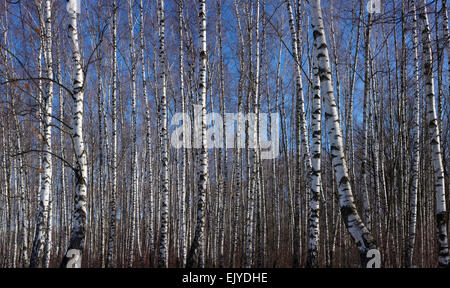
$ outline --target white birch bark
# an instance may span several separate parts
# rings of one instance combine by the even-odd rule
[[[251,131],[250,129],[250,124],[247,120],[246,125],[246,133],[247,165],[247,193],[248,197],[246,239],[245,268],[251,268],[254,262],[253,255],[255,244],[254,242],[256,226],[255,215],[255,203],[257,199],[258,188],[257,187],[257,159],[258,150],[257,146],[251,154],[249,142],[251,137],[253,138],[252,142],[255,144],[257,140],[257,131]],[[260,4],[257,0],[256,19],[254,23],[256,23],[256,77],[253,81],[252,66],[252,28],[249,28],[249,66],[249,93],[247,99],[247,112],[250,112],[250,100],[253,91],[254,94],[254,104],[255,114],[257,114],[259,87],[259,63],[260,59],[259,50],[259,31],[260,9]],[[253,9],[251,1],[246,11],[249,27],[252,27],[253,23],[251,18]],[[253,155],[253,166],[251,170],[251,157]],[[255,87],[254,91],[252,90],[254,82]],[[257,118],[254,123],[258,123]],[[249,134],[253,132],[252,135]]]
[[[22,267],[25,268],[28,266],[29,257],[28,259],[28,223],[26,207],[25,202],[27,199],[25,190],[27,189],[25,180],[26,178],[26,170],[24,166],[24,157],[22,154],[23,150],[22,141],[22,131],[18,116],[18,112],[16,107],[15,98],[16,97],[12,97],[12,103],[14,116],[14,120],[16,129],[17,145],[17,152],[19,155],[17,160],[18,172],[17,182],[18,186],[18,196],[22,199],[20,206],[20,212],[22,216],[21,226],[22,240],[21,246],[22,254]]]
[[[133,264],[134,256],[136,225],[136,216],[135,212],[137,204],[137,134],[137,125],[136,102],[136,66],[135,55],[134,32],[134,22],[132,1],[128,0],[128,21],[130,41],[129,43],[131,67],[131,110],[132,119],[131,132],[132,136],[131,153],[132,162],[131,167],[132,186],[131,197],[131,224],[130,245],[128,265],[130,268]]]
[[[3,121],[2,130],[2,145],[3,150],[2,165],[3,174],[5,189],[6,199],[5,203],[6,225],[7,226],[6,231],[7,236],[5,242],[5,246],[9,247],[10,242],[11,228],[11,196],[10,177],[10,173],[8,167],[10,167],[8,159],[9,151],[8,143],[6,135],[7,125],[6,121]],[[10,252],[13,249],[9,249],[5,255],[5,261],[4,266],[11,268],[10,259]],[[8,93],[6,93],[6,99],[8,99]]]
[[[370,140],[374,147],[371,152],[373,160],[372,168],[374,177],[373,181],[375,193],[375,211],[374,216],[383,214],[381,210],[382,204],[381,205],[380,180],[380,176],[381,174],[379,168],[379,139],[378,135],[379,131],[378,112],[377,106],[379,98],[377,97],[378,85],[378,79],[373,77],[375,75],[373,70],[375,65],[374,61],[372,61],[371,70],[371,74],[373,79],[372,84],[372,103],[371,112],[373,116],[369,116],[369,119],[373,119],[369,122]],[[373,231],[376,231],[380,243],[383,243],[382,237],[383,237],[381,224],[381,217],[376,217],[375,224]]]
[[[364,46],[365,54],[364,71],[365,75],[364,82],[364,89],[363,112],[363,147],[361,167],[362,180],[363,184],[362,187],[364,215],[364,222],[368,229],[372,228],[371,227],[371,211],[369,199],[367,179],[368,165],[367,166],[368,150],[368,106],[371,80],[370,75],[370,37],[371,19],[371,15],[369,12],[368,19],[366,24],[365,39],[365,48]]]
[[[160,107],[161,111],[161,123],[160,138],[162,143],[161,148],[161,211],[161,217],[160,222],[161,222],[159,255],[158,264],[159,267],[168,267],[168,239],[169,193],[168,148],[168,141],[167,136],[168,132],[167,115],[166,82],[166,67],[165,60],[166,62],[165,49],[165,15],[164,0],[161,0],[159,4],[159,42],[160,76],[162,88],[161,93]]]
[[[113,48],[112,57],[112,77],[111,100],[112,141],[111,164],[111,173],[112,181],[110,196],[110,201],[109,230],[107,254],[105,266],[109,267],[113,266],[113,257],[116,234],[116,203],[117,177],[117,105],[117,69],[118,71],[117,62],[117,9],[118,9],[116,0],[114,0],[112,7],[113,12],[112,19],[112,50]]]
[[[48,165],[44,169],[45,180],[43,185],[48,185],[47,189],[49,194],[48,207],[48,212],[46,232],[46,241],[44,251],[43,266],[48,269],[49,265],[52,247],[52,208],[53,204],[52,187],[52,155],[51,157],[52,149],[52,134],[51,119],[52,121],[53,82],[49,82],[47,100],[46,106],[45,121],[46,128],[44,134],[47,134],[44,138],[44,151],[48,151],[47,156]],[[52,37],[53,39],[52,30],[52,0],[46,0],[46,41],[47,75],[49,79],[54,79],[52,52]]]
[[[314,41],[316,49],[314,55],[317,60],[319,71],[321,93],[324,97],[325,118],[330,141],[332,162],[337,181],[339,201],[342,218],[360,253],[362,266],[365,267],[368,260],[367,255],[368,250],[372,249],[376,249],[376,244],[371,234],[362,221],[357,212],[350,184],[349,179],[346,161],[344,155],[340,123],[338,118],[330,67],[328,47],[327,47],[320,0],[311,0],[309,2]]]
[[[241,155],[241,150],[239,146],[236,150],[236,183],[234,197],[234,222],[233,229],[231,255],[232,255],[231,266],[234,267],[236,263],[236,254],[238,243],[240,223],[239,223],[241,195],[243,191],[242,188]],[[243,92],[244,70],[244,57],[245,53],[244,46],[244,38],[243,38],[239,11],[237,1],[233,0],[239,32],[240,47],[239,54],[239,60],[240,64],[239,69],[238,94],[238,112],[240,116],[242,112],[242,96]],[[241,122],[237,120],[236,139],[241,139]]]
[[[206,81],[207,58],[206,17],[206,0],[199,0],[200,9],[199,10],[199,19],[200,39],[201,43],[200,50],[200,59],[201,63],[199,84],[201,111],[201,137],[200,164],[198,184],[197,222],[195,230],[194,238],[191,245],[187,261],[187,267],[193,267],[196,256],[198,255],[198,267],[203,268],[205,264],[205,219],[206,197],[208,177],[208,157],[206,143],[206,96],[207,92]]]
[[[440,266],[445,267],[449,265],[450,259],[448,245],[447,229],[448,217],[445,200],[445,184],[439,131],[436,107],[436,102],[434,90],[433,67],[433,62],[431,42],[431,32],[427,14],[426,1],[420,1],[419,19],[421,32],[421,37],[423,48],[423,65],[424,87],[424,94],[426,101],[427,110],[426,115],[427,126],[432,155],[431,157],[434,174],[434,182],[435,204],[436,202],[435,212],[437,232],[437,237],[439,253],[438,260]]]
[[[145,145],[146,157],[145,161],[147,165],[146,170],[146,180],[148,187],[148,200],[150,204],[149,223],[149,230],[148,232],[150,252],[150,262],[153,266],[154,245],[153,236],[154,238],[153,225],[153,213],[154,215],[153,194],[152,162],[151,145],[151,119],[150,108],[148,100],[147,89],[147,83],[145,63],[144,53],[145,49],[144,26],[145,26],[144,19],[144,9],[143,0],[140,0],[139,12],[140,18],[140,59],[142,70],[142,90],[145,106],[145,114],[146,132]]]
[[[33,247],[33,251],[30,263],[31,267],[35,267],[40,265],[41,257],[44,256],[43,267],[48,267],[51,239],[51,203],[52,167],[52,151],[51,138],[52,132],[51,123],[52,111],[53,89],[53,83],[48,80],[46,94],[43,99],[43,126],[42,136],[43,148],[41,168],[42,172],[38,222],[36,228],[36,233]],[[51,49],[52,49],[51,4],[51,0],[46,0],[45,5],[45,24],[43,24],[42,29],[45,29],[44,38],[45,44],[43,53],[47,70],[47,78],[53,79],[53,65]]]
[[[412,176],[410,199],[410,213],[409,234],[409,238],[407,250],[407,267],[411,267],[413,262],[414,249],[415,245],[416,233],[417,209],[417,201],[419,173],[420,149],[420,89],[419,84],[418,43],[417,20],[415,0],[410,1],[413,25],[412,30],[413,53],[414,61],[414,123],[413,149]]]
[[[85,243],[86,223],[87,182],[87,161],[86,152],[83,135],[84,87],[84,75],[81,60],[81,52],[79,42],[77,11],[72,10],[69,13],[68,35],[72,50],[72,56],[74,72],[72,95],[74,101],[73,114],[73,129],[72,133],[76,166],[75,167],[75,193],[74,206],[73,223],[70,242],[66,253],[62,261],[61,267],[66,268],[70,258],[69,251],[74,250],[78,253],[81,259]],[[75,0],[69,0],[70,4],[74,5]]]
[[[274,153],[272,161],[273,183],[272,182],[273,188],[274,205],[275,221],[275,229],[274,229],[276,237],[276,244],[275,246],[277,251],[275,255],[278,255],[280,247],[281,239],[281,234],[280,199],[280,193],[278,188],[277,171],[276,166],[277,158],[275,154],[275,148]],[[276,86],[274,112],[275,114],[278,110],[278,98],[280,93],[281,87],[280,88],[281,80],[281,67],[282,45],[282,39],[280,38],[278,53],[277,73],[276,80]]]
[[[300,235],[300,187],[301,179],[300,168],[302,161],[301,156],[305,162],[306,172],[306,196],[310,195],[311,179],[311,172],[312,168],[310,151],[308,133],[306,126],[306,117],[304,103],[303,86],[301,77],[300,58],[300,47],[298,47],[297,35],[300,31],[295,32],[294,17],[290,1],[286,0],[289,17],[289,24],[291,36],[292,52],[295,63],[294,62],[296,77],[296,131],[297,147],[296,188],[294,200],[295,204],[294,221],[294,250],[293,261],[294,267],[298,267],[299,263]],[[303,155],[300,154],[302,150]]]
[[[307,263],[308,267],[318,267],[319,243],[319,232],[320,227],[319,225],[321,184],[321,152],[322,148],[321,143],[322,134],[321,113],[321,101],[320,86],[319,69],[314,59],[313,64],[312,104],[312,108],[311,112],[312,116],[311,132],[313,137],[312,142],[312,161],[311,184],[311,190],[309,230],[309,242]],[[312,48],[316,49],[317,47]]]
[[[61,229],[59,238],[61,247],[58,247],[58,255],[57,259],[61,259],[60,255],[61,256],[66,246],[67,238],[67,233],[68,229],[67,224],[67,203],[66,199],[67,195],[66,176],[66,164],[62,161],[60,161],[60,204],[59,202],[60,208],[60,220],[59,220]],[[61,124],[65,123],[64,110],[64,102],[65,104],[63,87],[59,85],[59,117]],[[60,131],[59,143],[60,147],[60,157],[65,160],[65,131],[61,130]],[[57,56],[58,54],[57,63],[57,79],[58,83],[62,83],[61,60],[61,54],[58,47],[57,49]]]
[[[220,210],[219,221],[219,237],[218,241],[219,249],[219,267],[222,268],[224,267],[224,253],[225,213],[227,202],[227,191],[228,171],[227,166],[228,162],[227,157],[227,140],[225,130],[226,132],[225,111],[225,94],[224,71],[224,67],[222,33],[222,7],[221,0],[218,0],[217,4],[218,6],[218,18],[219,50],[220,88],[219,100],[220,104],[220,108],[223,121],[222,125],[223,124],[222,128],[224,132],[223,135],[223,149],[219,149],[219,153],[221,152],[223,162],[218,165],[222,165],[220,179],[222,190],[222,206]]]
[[[185,126],[186,122],[188,121],[185,116],[186,110],[184,82],[184,36],[183,32],[184,28],[184,16],[183,18],[184,1],[180,0],[178,14],[179,18],[179,36],[180,40],[179,47],[180,59],[179,57],[180,80],[180,86],[181,108],[183,115],[183,144],[181,164],[181,173],[180,214],[180,246],[181,264],[183,268],[186,264],[187,243],[186,240],[186,204],[186,174],[187,152],[185,148],[187,143],[187,138]]]

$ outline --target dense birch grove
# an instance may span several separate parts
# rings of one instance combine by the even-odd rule
[[[366,267],[377,250],[383,267],[449,267],[449,165],[450,39],[447,0],[341,0],[98,0],[26,0],[0,2],[0,267],[188,267]],[[235,120],[230,134],[225,120],[230,113],[247,116],[245,121]],[[267,152],[266,137],[278,146]]]

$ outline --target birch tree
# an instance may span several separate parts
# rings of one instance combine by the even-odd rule
[[[110,194],[110,200],[109,207],[110,211],[108,244],[106,262],[106,267],[109,267],[113,265],[113,257],[116,234],[116,201],[117,179],[117,107],[117,37],[117,11],[118,9],[116,0],[113,0],[112,9],[112,51],[112,77],[111,100],[112,141],[111,165],[111,171],[112,183]]]
[[[181,250],[181,265],[184,267],[186,264],[186,255],[187,251],[186,236],[186,221],[185,217],[186,211],[186,180],[187,150],[185,149],[187,142],[187,131],[184,125],[187,121],[185,116],[186,110],[186,102],[184,82],[184,32],[183,34],[184,26],[184,18],[183,13],[184,1],[180,0],[178,11],[179,21],[179,50],[180,56],[179,60],[180,78],[180,86],[181,108],[183,115],[183,142],[181,172],[180,170],[181,175],[180,212],[181,216],[180,220],[181,234],[180,238],[181,238],[180,248]]]
[[[370,39],[371,19],[371,15],[369,12],[368,16],[365,33],[365,44],[364,49],[365,53],[364,76],[364,84],[363,119],[363,147],[361,169],[363,183],[362,192],[363,196],[364,218],[365,224],[370,230],[371,224],[371,211],[368,191],[367,174],[368,167],[367,163],[368,153],[368,121],[369,123],[368,115],[368,111],[369,95],[371,87],[370,70]]]
[[[42,137],[43,147],[42,163],[41,168],[43,172],[42,174],[39,211],[39,220],[36,227],[36,231],[32,254],[30,262],[30,267],[35,267],[40,265],[41,257],[44,256],[44,267],[48,267],[50,247],[46,245],[51,245],[51,201],[52,175],[52,128],[51,124],[53,93],[53,83],[47,82],[47,90],[43,100],[44,113],[43,118],[43,133]],[[52,28],[51,23],[52,19],[51,8],[51,0],[45,1],[45,27],[43,26],[45,38],[44,55],[47,71],[47,79],[53,79],[52,42]],[[43,254],[45,247],[45,256]]]
[[[74,102],[73,113],[73,128],[72,135],[74,146],[74,156],[76,165],[74,170],[75,176],[75,193],[74,206],[73,223],[70,241],[67,251],[62,261],[61,267],[66,267],[74,252],[78,255],[80,263],[85,243],[86,221],[87,182],[87,158],[83,135],[84,87],[84,75],[81,60],[81,52],[79,43],[78,24],[78,11],[74,7],[79,8],[74,0],[69,0],[68,3],[69,22],[68,29],[68,35],[72,50],[72,55],[74,74],[73,78],[72,97]]]
[[[310,182],[311,178],[310,174],[312,168],[308,136],[308,132],[306,126],[306,119],[303,94],[303,86],[301,78],[300,58],[298,44],[298,38],[300,34],[300,31],[295,31],[294,18],[290,1],[286,1],[289,17],[289,24],[291,36],[292,50],[294,60],[296,85],[296,121],[297,128],[296,132],[297,146],[297,153],[296,182],[297,187],[295,193],[295,214],[294,221],[295,225],[294,230],[294,268],[299,265],[300,226],[300,185],[301,181],[300,168],[302,162],[301,157],[301,151],[303,151],[303,161],[305,161],[306,171],[307,176],[306,181],[306,195],[310,194],[311,183]]]
[[[208,173],[208,157],[206,144],[206,96],[207,92],[206,79],[207,67],[206,18],[206,0],[199,0],[199,29],[201,46],[200,51],[200,57],[201,63],[199,85],[200,95],[201,117],[200,162],[198,183],[197,210],[197,220],[194,237],[192,241],[187,259],[187,267],[189,268],[193,267],[197,257],[198,257],[198,267],[203,268],[205,264],[205,214]]]
[[[168,235],[169,197],[168,152],[168,141],[167,110],[166,85],[165,62],[166,58],[165,53],[165,15],[164,0],[159,1],[159,50],[160,71],[161,95],[160,103],[161,115],[161,123],[160,138],[162,143],[161,152],[161,211],[161,216],[160,241],[158,267],[168,267]]]
[[[440,266],[445,267],[449,265],[450,258],[448,249],[447,226],[447,215],[445,199],[445,183],[438,124],[436,108],[436,103],[434,91],[433,66],[433,61],[431,43],[431,35],[427,13],[426,1],[422,1],[419,11],[419,18],[421,33],[423,56],[423,71],[424,95],[426,99],[427,112],[426,113],[427,128],[432,154],[431,158],[434,177],[434,188],[436,208],[435,214],[436,220],[438,247],[439,251],[438,261]]]
[[[416,5],[414,0],[410,1],[413,25],[412,32],[414,63],[414,82],[415,80],[414,92],[414,152],[412,170],[412,181],[410,197],[410,216],[409,239],[407,254],[407,266],[411,268],[413,261],[414,249],[416,237],[417,206],[417,198],[419,186],[418,184],[419,176],[420,146],[420,89],[419,74],[418,43],[417,24]]]
[[[314,44],[316,48],[314,56],[317,60],[319,71],[321,93],[325,95],[324,102],[326,125],[330,139],[332,163],[336,176],[336,180],[338,187],[338,193],[340,209],[343,220],[360,253],[361,263],[364,268],[367,262],[367,252],[371,249],[376,249],[376,245],[370,232],[362,222],[357,212],[348,176],[348,172],[343,150],[342,137],[340,124],[337,113],[336,103],[334,97],[332,78],[329,59],[328,47],[327,47],[320,0],[309,1],[311,20],[311,26],[313,30]]]
[[[131,168],[132,181],[131,194],[131,226],[130,241],[129,260],[128,264],[130,268],[133,264],[135,243],[136,220],[135,213],[137,202],[137,139],[137,126],[136,103],[136,66],[135,55],[134,32],[133,6],[131,0],[128,0],[128,22],[130,39],[129,42],[131,69],[130,68],[131,78],[131,110],[132,120],[131,131],[132,135],[131,154],[132,161]]]
[[[319,69],[317,66],[316,62],[313,62],[313,68],[312,107],[312,127],[311,132],[313,137],[312,142],[312,161],[311,184],[311,195],[309,231],[309,244],[307,264],[310,267],[317,267],[317,260],[319,252],[319,218],[320,212],[319,208],[320,204],[320,198],[322,186],[321,171],[321,157],[322,145],[321,147],[322,129],[321,121],[322,117],[320,86]],[[317,50],[317,47],[312,48]]]
[[[116,0],[114,0],[112,6],[112,51],[112,76],[111,99],[112,142],[111,163],[110,162],[111,176],[112,177],[111,184],[109,211],[110,212],[109,219],[109,229],[107,255],[105,266],[109,267],[113,266],[113,257],[116,235],[116,201],[117,179],[117,106],[117,11],[118,9]]]

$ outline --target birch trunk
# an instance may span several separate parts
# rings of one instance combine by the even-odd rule
[[[183,140],[181,172],[181,177],[180,214],[181,214],[180,223],[181,234],[180,237],[180,244],[181,264],[183,268],[186,264],[186,254],[187,250],[186,239],[186,198],[186,173],[187,153],[186,148],[187,132],[184,128],[183,133]],[[180,72],[180,87],[181,107],[183,115],[183,129],[187,120],[184,116],[186,112],[185,102],[184,79],[184,36],[183,32],[184,28],[184,20],[183,16],[184,2],[185,1],[181,0],[179,6],[179,36],[180,40],[179,47],[180,56],[179,60]]]
[[[368,167],[367,163],[368,153],[368,107],[370,88],[371,79],[370,72],[370,41],[371,15],[369,12],[366,26],[365,37],[365,48],[364,46],[365,53],[364,74],[365,72],[364,85],[364,91],[363,114],[363,147],[361,169],[362,179],[363,183],[362,187],[364,215],[364,222],[368,229],[372,228],[371,227],[371,211],[368,191],[369,187],[367,181],[367,177]]]
[[[26,194],[26,185],[25,181],[26,175],[25,176],[24,156],[20,155],[17,160],[18,168],[18,177],[17,181],[18,185],[18,196],[21,198],[22,202],[20,206],[20,214],[22,214],[21,228],[22,238],[21,248],[22,250],[22,258],[23,266],[25,269],[28,265],[29,258],[28,260],[28,224],[27,213],[25,208]],[[17,153],[21,154],[23,150],[22,145],[22,131],[18,116],[16,104],[13,96],[12,98],[12,103],[14,116],[14,120],[16,129],[17,145]]]
[[[255,236],[256,240],[253,246],[258,248],[257,252],[258,256],[257,267],[261,267],[261,252],[260,254],[261,235],[259,227],[261,221],[260,216],[260,212],[261,206],[260,202],[262,190],[261,191],[260,174],[260,167],[259,163],[260,153],[259,143],[260,129],[259,113],[260,105],[259,103],[260,93],[261,58],[260,29],[260,1],[257,1],[255,29],[256,47],[255,46],[256,54],[256,62],[254,98],[254,111],[256,118],[253,127],[253,142],[256,147],[254,148],[253,169],[251,181],[252,193],[252,211],[254,211],[254,215],[252,220],[252,224],[255,228],[253,233],[250,233],[251,236]],[[252,263],[253,259],[246,264]],[[254,252],[250,248],[250,253]],[[256,209],[254,208],[256,203]]]
[[[131,167],[132,187],[131,196],[131,228],[130,241],[129,260],[128,264],[130,268],[133,264],[135,243],[136,224],[137,220],[135,216],[135,212],[137,204],[137,134],[137,125],[136,102],[136,66],[135,55],[134,32],[134,22],[132,1],[128,0],[128,20],[130,40],[129,47],[130,51],[131,71],[131,109],[132,119],[131,132],[132,136],[131,153],[132,162]]]
[[[72,250],[79,254],[80,264],[85,243],[86,223],[87,180],[87,160],[83,134],[84,75],[81,60],[81,51],[79,46],[78,31],[78,26],[77,11],[72,10],[69,15],[68,35],[72,49],[72,56],[74,72],[72,95],[74,101],[73,116],[73,129],[72,134],[74,146],[75,160],[76,164],[75,169],[75,193],[74,206],[73,223],[70,242],[66,253],[62,261],[61,267],[66,269],[71,258]],[[73,8],[75,0],[69,0]]]
[[[312,142],[312,162],[311,185],[311,193],[309,229],[309,246],[307,264],[308,267],[318,267],[319,243],[319,232],[320,227],[319,225],[321,184],[321,152],[322,148],[321,143],[322,134],[321,113],[321,101],[320,86],[319,69],[314,59],[313,66],[313,82],[312,91],[313,95],[312,104],[312,127],[311,132],[313,137]],[[312,48],[317,50],[317,47]]]
[[[200,57],[201,62],[199,88],[200,92],[201,116],[201,134],[200,167],[198,183],[197,223],[196,225],[194,237],[189,252],[187,260],[187,267],[192,268],[196,259],[197,254],[198,256],[198,267],[203,268],[205,264],[205,219],[206,197],[206,193],[208,178],[208,157],[206,144],[206,96],[207,92],[206,81],[207,52],[206,23],[206,0],[199,0],[200,9],[199,10],[200,42],[201,40]]]
[[[236,252],[238,248],[238,241],[240,229],[239,219],[240,209],[240,198],[243,191],[242,189],[241,158],[241,151],[240,146],[236,145],[236,182],[234,200],[234,217],[233,234],[232,236],[233,240],[231,250],[232,259],[231,262],[231,267],[235,267],[236,261]],[[240,116],[242,112],[242,100],[244,76],[244,58],[245,52],[244,48],[245,46],[242,31],[239,11],[237,1],[233,0],[236,15],[236,19],[239,31],[240,48],[239,51],[239,61],[240,65],[239,69],[238,94],[238,112]],[[241,122],[237,120],[236,139],[236,144],[241,138]]]
[[[47,84],[47,92],[43,99],[43,133],[42,135],[43,149],[41,169],[42,169],[41,189],[40,195],[38,223],[36,227],[36,232],[30,264],[31,267],[40,266],[41,257],[44,256],[43,266],[48,267],[51,239],[51,223],[50,219],[51,215],[52,161],[52,148],[51,141],[52,129],[51,125],[52,113],[53,89],[53,83],[49,81]],[[51,0],[46,0],[45,5],[45,23],[42,29],[46,29],[44,35],[45,39],[44,54],[45,63],[47,67],[47,78],[53,79],[53,67],[51,48],[52,50],[51,4]]]
[[[281,240],[281,228],[280,205],[280,193],[278,187],[278,182],[276,172],[276,164],[277,160],[275,156],[278,155],[273,155],[272,163],[273,177],[273,191],[274,203],[275,223],[275,227],[274,232],[275,230],[276,243],[275,248],[276,246],[276,251],[275,255],[279,255],[280,244]],[[277,75],[276,78],[276,93],[275,98],[274,113],[278,112],[278,100],[281,88],[281,68],[282,46],[282,40],[280,37],[280,41],[278,51]]]
[[[158,265],[160,267],[168,267],[168,238],[169,188],[168,153],[168,142],[167,135],[168,131],[167,116],[166,84],[166,66],[165,62],[166,58],[165,53],[165,15],[164,0],[161,0],[159,4],[159,55],[161,67],[160,76],[162,86],[160,103],[161,115],[161,128],[160,132],[161,146],[161,199],[161,217],[160,221],[161,225],[159,254]]]
[[[221,158],[223,159],[221,172],[220,179],[222,191],[222,206],[220,210],[219,221],[219,237],[218,241],[219,249],[219,267],[222,268],[224,267],[224,259],[225,217],[225,213],[227,201],[227,191],[228,171],[227,166],[228,162],[227,157],[227,140],[225,130],[226,132],[225,111],[225,94],[224,71],[223,46],[222,41],[222,7],[221,0],[218,0],[218,18],[219,47],[220,83],[220,97],[219,101],[223,125],[222,127],[223,131],[223,143],[222,141],[223,148],[218,150],[221,152]]]
[[[324,106],[325,110],[325,118],[330,141],[332,162],[336,176],[336,180],[338,187],[338,191],[339,201],[342,218],[359,251],[362,265],[364,268],[368,262],[367,253],[369,249],[376,249],[376,244],[371,234],[362,221],[357,212],[350,184],[349,179],[346,161],[344,156],[340,123],[338,118],[336,104],[334,97],[334,93],[329,58],[328,47],[327,47],[320,0],[312,0],[309,2],[311,17],[311,25],[313,30],[314,44],[317,49],[314,56],[316,57],[319,69],[321,93],[325,96]]]
[[[423,48],[423,64],[424,88],[424,92],[426,100],[427,110],[426,116],[427,126],[432,154],[431,158],[434,175],[434,188],[436,208],[436,219],[437,235],[439,254],[438,258],[439,266],[444,267],[448,267],[450,259],[448,246],[447,229],[448,215],[447,215],[445,199],[445,184],[438,123],[434,90],[433,67],[433,63],[431,43],[431,32],[427,14],[426,1],[421,1],[419,16],[421,32],[421,37]]]
[[[301,75],[300,58],[300,47],[298,47],[297,34],[300,35],[300,31],[295,32],[294,18],[290,1],[286,0],[289,17],[289,24],[291,36],[292,50],[294,61],[296,81],[296,133],[297,147],[296,188],[295,194],[294,233],[294,248],[293,263],[294,267],[298,267],[299,263],[300,251],[300,194],[301,176],[300,169],[302,161],[301,152],[303,152],[303,159],[306,169],[306,196],[309,197],[311,188],[311,172],[312,168],[310,151],[308,133],[306,123],[306,117],[304,105],[304,99]]]
[[[112,50],[113,48],[112,57],[112,77],[111,100],[112,141],[111,164],[111,169],[112,185],[110,195],[110,209],[108,245],[106,261],[105,265],[107,268],[114,266],[113,257],[116,235],[116,201],[117,179],[117,107],[117,51],[117,5],[116,0],[114,0],[112,7],[113,12],[112,19]]]
[[[420,146],[420,95],[419,97],[420,89],[419,84],[418,43],[417,20],[415,0],[410,1],[413,25],[412,30],[413,51],[414,63],[414,82],[415,80],[414,89],[414,134],[413,139],[414,143],[413,147],[414,151],[412,167],[412,177],[410,197],[410,215],[409,238],[407,253],[407,267],[411,267],[413,262],[414,249],[416,236],[417,205],[418,184],[419,176]]]
[[[150,250],[149,252],[150,256],[150,265],[153,266],[154,248],[154,240],[153,221],[154,217],[153,192],[152,162],[151,145],[151,118],[150,109],[147,92],[147,84],[145,62],[144,54],[145,48],[144,28],[145,24],[144,19],[144,9],[143,0],[141,0],[139,8],[140,18],[140,58],[142,69],[142,90],[145,106],[146,139],[145,142],[146,160],[145,158],[146,168],[146,180],[148,187],[148,200],[150,204],[148,235],[149,236],[148,243]]]

